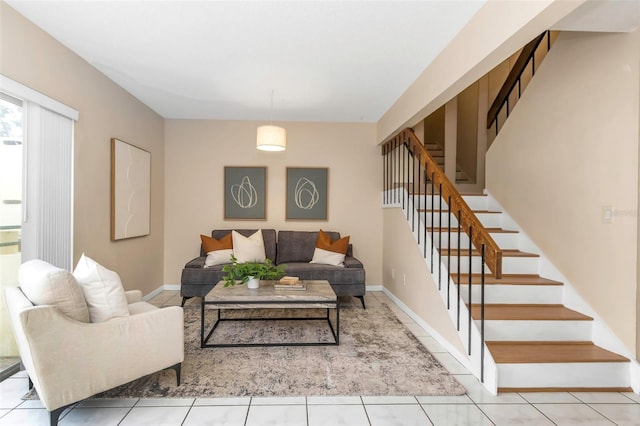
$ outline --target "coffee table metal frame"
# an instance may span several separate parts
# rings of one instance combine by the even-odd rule
[[[264,347],[287,346],[334,346],[339,344],[340,311],[339,302],[334,292],[334,300],[323,298],[306,298],[302,301],[296,296],[305,296],[304,292],[282,290],[278,290],[276,294],[285,298],[270,298],[256,294],[254,295],[249,294],[240,299],[207,301],[206,296],[201,299],[201,328],[200,338],[201,348],[212,347],[250,347],[255,346]],[[326,321],[334,338],[334,342],[287,342],[265,343],[208,343],[215,330],[221,322],[228,321],[273,321]],[[326,309],[326,316],[316,317],[286,317],[230,318],[223,318],[222,310],[253,309],[263,309],[265,308],[304,309]],[[212,306],[217,309],[217,318],[205,338],[205,320],[206,306]],[[330,309],[336,309],[335,329],[331,321]]]

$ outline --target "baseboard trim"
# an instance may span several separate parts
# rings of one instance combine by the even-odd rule
[[[163,289],[169,291],[179,291],[181,287],[181,285],[179,284],[164,284]]]
[[[398,305],[402,311],[414,320],[418,326],[419,326],[424,330],[442,346],[468,370],[471,371],[469,358],[461,353],[461,352],[445,339],[425,321],[413,311],[397,297],[387,289],[383,287],[383,292],[393,301]]]
[[[164,286],[161,286],[152,291],[146,295],[143,296],[143,301],[148,301],[150,300],[165,290]]]
[[[498,393],[516,393],[555,392],[612,392],[621,393],[632,392],[632,388],[628,387],[601,387],[603,388],[596,387],[592,388],[588,387],[549,387],[545,388],[541,387],[540,388],[522,387],[524,388],[498,387]]]

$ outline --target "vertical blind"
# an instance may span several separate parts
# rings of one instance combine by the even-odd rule
[[[0,91],[23,101],[24,121],[23,160],[23,192],[22,261],[33,259],[41,259],[62,268],[71,270],[73,258],[73,124],[78,118],[77,111],[51,98],[0,74]]]
[[[23,219],[23,261],[38,258],[64,269],[72,269],[73,201],[73,120],[31,102],[26,102],[26,130],[25,145],[26,171],[25,175],[26,185]]]

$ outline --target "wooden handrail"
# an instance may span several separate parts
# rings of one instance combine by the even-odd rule
[[[463,231],[469,236],[469,228],[473,229],[471,238],[474,245],[479,250],[481,246],[485,245],[485,262],[496,278],[502,278],[502,252],[495,242],[457,190],[415,134],[412,129],[408,128],[403,130],[382,146],[382,154],[385,155],[390,152],[400,143],[405,145],[411,151],[415,158],[419,158],[423,167],[433,173],[433,186],[442,186],[440,196],[447,200],[451,198],[450,211],[455,212],[460,211],[460,224]]]
[[[507,99],[526,68],[529,62],[534,55],[539,45],[547,34],[549,31],[545,31],[522,48],[522,50],[515,63],[508,75],[496,98],[489,109],[487,116],[487,129],[490,128],[498,115],[503,105]]]

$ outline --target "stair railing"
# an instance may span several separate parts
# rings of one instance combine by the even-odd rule
[[[489,129],[495,125],[495,134],[497,135],[499,131],[499,122],[498,117],[501,111],[506,107],[506,117],[508,117],[513,107],[522,95],[522,77],[529,64],[531,64],[531,77],[535,74],[536,68],[535,57],[539,47],[546,37],[546,50],[550,50],[552,44],[550,31],[545,31],[522,48],[521,52],[494,101],[488,111],[486,127]],[[517,96],[510,106],[509,99],[517,85]]]
[[[418,245],[423,241],[423,256],[425,260],[430,256],[430,271],[434,275],[434,266],[437,249],[438,290],[442,291],[442,268],[443,264],[442,245],[443,232],[446,232],[447,244],[446,265],[448,273],[453,277],[454,273],[451,269],[451,260],[455,253],[457,260],[456,282],[459,290],[461,283],[461,265],[460,258],[464,251],[469,256],[468,275],[468,316],[467,320],[468,334],[468,355],[472,356],[472,257],[475,247],[481,258],[480,289],[480,381],[484,380],[485,264],[497,279],[502,277],[502,252],[495,242],[457,190],[411,129],[406,128],[382,145],[384,204],[399,204],[406,212],[406,218],[418,240]],[[451,250],[452,224],[452,215],[457,220],[457,250]],[[456,298],[457,312],[457,331],[461,329],[460,307],[461,293],[458,289]],[[446,299],[447,309],[451,310],[450,277],[446,277]],[[468,234],[469,244],[464,250],[461,246],[461,232]],[[435,224],[436,202],[440,203],[437,212],[438,217],[437,246],[435,239],[436,228]],[[447,228],[443,231],[443,203],[446,204]],[[431,207],[430,224],[428,218],[427,199],[430,195]],[[415,215],[421,211],[425,212],[423,224]],[[427,254],[427,237],[429,233],[431,244],[430,255]],[[416,203],[416,195],[425,195],[422,203]]]

